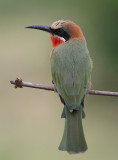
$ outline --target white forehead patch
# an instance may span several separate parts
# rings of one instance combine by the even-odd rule
[[[61,20],[54,22],[51,27],[53,29],[57,29],[62,28],[63,23],[65,23],[65,21],[64,20]]]

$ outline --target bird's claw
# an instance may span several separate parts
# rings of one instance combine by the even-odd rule
[[[54,84],[54,81],[52,79],[52,84]]]

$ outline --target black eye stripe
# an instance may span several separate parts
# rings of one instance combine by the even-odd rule
[[[68,41],[70,37],[70,35],[65,31],[61,28],[57,29],[54,30],[53,28],[53,32],[54,34],[64,38],[67,42]]]
[[[63,35],[65,31],[64,30],[60,28],[60,29],[55,30],[56,32],[56,34]]]

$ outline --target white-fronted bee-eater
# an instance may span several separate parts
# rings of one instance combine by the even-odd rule
[[[61,101],[64,105],[64,106],[61,118],[65,118],[65,127],[63,135],[61,142],[59,146],[59,150],[68,151],[66,152],[73,153],[78,153],[83,152],[87,150],[87,146],[83,130],[82,122],[82,118],[86,117],[85,116],[84,107],[84,99],[87,93],[87,90],[90,88],[91,84],[91,79],[92,63],[87,46],[85,38],[79,26],[72,22],[73,21],[64,20],[60,20],[55,22],[50,26],[38,25],[29,26],[25,28],[29,28],[41,30],[48,32],[50,34],[50,38],[52,42],[52,46],[53,46],[51,53],[51,65],[52,79],[57,91]]]

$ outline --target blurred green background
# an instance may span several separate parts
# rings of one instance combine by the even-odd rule
[[[114,91],[118,91],[118,23],[117,19],[118,15],[118,1],[114,0],[102,0],[96,1],[90,0],[86,1],[82,0],[62,0],[58,1],[50,0],[51,1],[43,0],[0,0],[0,76],[0,160],[36,160],[41,159],[45,160],[49,159],[64,160],[105,160],[118,159],[118,98],[113,97],[95,96],[87,96],[85,103],[86,118],[83,122],[85,134],[88,146],[88,150],[82,154],[73,155],[57,150],[62,137],[64,125],[64,119],[60,118],[63,106],[60,101],[57,94],[52,93],[54,92],[25,88],[15,90],[9,82],[17,77],[21,77],[25,81],[27,81],[49,85],[51,84],[50,57],[49,55],[52,47],[47,33],[36,30],[23,29],[25,26],[37,24],[51,25],[55,20],[64,19],[72,20],[81,27],[86,38],[88,46],[93,62],[94,66],[92,74],[92,89]]]

